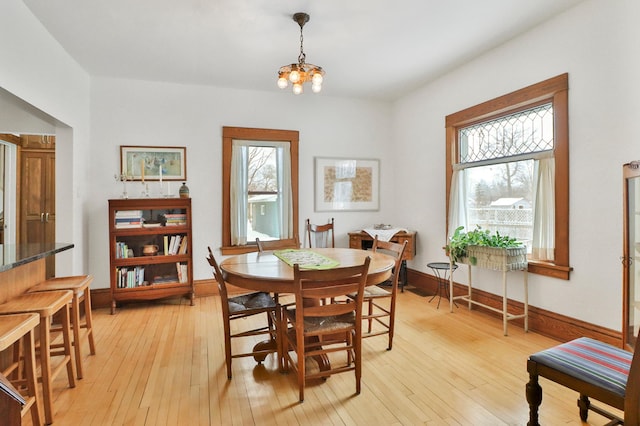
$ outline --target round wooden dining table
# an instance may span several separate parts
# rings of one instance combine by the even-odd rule
[[[253,252],[230,257],[221,262],[220,268],[226,281],[235,286],[251,290],[278,293],[293,293],[293,268],[270,252],[266,252]],[[303,250],[313,251],[338,262],[337,267],[343,267],[359,265],[363,264],[367,256],[371,257],[367,281],[367,285],[375,285],[383,282],[390,278],[395,261],[393,257],[382,253],[348,248],[316,248],[308,249]]]
[[[272,251],[254,252],[233,256],[222,261],[219,265],[225,281],[235,286],[246,289],[280,294],[293,293],[294,280],[293,273],[293,267],[274,255]],[[390,278],[392,269],[395,264],[395,259],[391,256],[382,253],[348,248],[320,248],[308,249],[303,249],[312,251],[338,262],[337,267],[342,267],[362,265],[367,256],[371,257],[367,279],[367,285],[375,285],[383,282]],[[272,340],[256,343],[253,351],[274,348],[277,343]],[[329,360],[324,354],[315,358],[320,370],[329,370]],[[254,357],[258,363],[264,360],[264,355]],[[283,359],[280,359],[280,368],[283,372]]]

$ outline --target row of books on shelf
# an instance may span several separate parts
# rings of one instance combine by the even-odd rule
[[[186,217],[186,213],[172,213],[170,214],[168,213],[163,215],[166,221],[166,226],[181,226],[186,225],[187,221]]]
[[[144,285],[148,285],[144,278],[145,274],[145,268],[141,266],[130,268],[122,267],[124,268],[118,268],[116,272],[116,288],[132,288],[139,287]]]
[[[183,283],[189,282],[188,281],[188,266],[186,263],[184,264],[178,262],[177,261],[176,266],[178,277],[178,282]]]
[[[144,222],[142,210],[120,210],[115,212],[115,228],[136,228],[144,226],[147,227],[152,227],[161,226],[161,222],[154,222],[150,221],[146,225]],[[163,215],[164,217],[165,226],[183,226],[187,224],[187,217],[186,213],[167,213]]]
[[[116,248],[115,257],[118,258],[128,258],[130,253],[129,252],[129,248],[127,244],[123,242],[116,242]]]
[[[143,217],[142,210],[120,210],[115,212],[115,228],[132,228],[141,227],[143,222]]]
[[[187,246],[188,236],[177,235],[167,236],[169,235],[163,237],[164,248],[163,255],[168,255],[187,254]],[[135,257],[135,253],[130,248],[126,242],[116,242],[115,253],[115,257],[119,259]]]
[[[125,267],[117,269],[116,278],[116,288],[133,288],[150,285],[150,283],[145,280],[145,267],[140,266],[129,268]],[[174,283],[174,282],[187,283],[189,278],[188,275],[188,265],[176,262],[176,274],[158,275],[153,277],[153,284]]]
[[[172,235],[163,237],[164,249],[164,254],[166,255],[187,254],[187,247],[188,235]]]

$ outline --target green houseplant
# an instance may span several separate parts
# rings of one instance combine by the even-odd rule
[[[461,226],[456,229],[445,247],[446,252],[453,262],[463,261],[463,259],[468,258],[468,264],[476,265],[477,261],[477,257],[469,253],[468,246],[475,246],[501,248],[505,249],[512,248],[524,248],[521,242],[510,236],[502,235],[497,231],[493,234],[488,230],[484,230],[479,225],[473,230],[464,233],[464,227]]]

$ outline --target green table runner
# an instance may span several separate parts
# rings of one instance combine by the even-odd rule
[[[323,255],[309,250],[290,249],[274,250],[274,255],[289,265],[292,266],[297,263],[301,269],[330,269],[339,265],[339,262]]]

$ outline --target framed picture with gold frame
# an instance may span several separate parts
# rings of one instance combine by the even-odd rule
[[[147,180],[152,181],[183,181],[187,179],[186,158],[186,147],[165,147],[143,146],[120,146],[121,176],[126,176],[128,180],[141,181]]]

